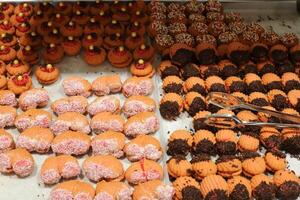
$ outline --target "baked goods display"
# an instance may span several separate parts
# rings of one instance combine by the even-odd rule
[[[228,110],[212,104],[208,97],[210,92],[222,92],[231,94],[243,102],[267,109],[298,116],[300,112],[299,39],[295,33],[278,34],[256,22],[246,21],[239,12],[228,12],[218,0],[202,2],[192,0],[187,2],[134,1],[130,2],[117,1],[73,2],[0,3],[0,172],[7,186],[13,183],[18,194],[22,184],[17,184],[18,179],[10,176],[24,177],[23,182],[32,184],[34,191],[26,191],[32,195],[53,200],[75,199],[106,200],[110,199],[131,200],[158,199],[162,200],[241,199],[267,200],[272,199],[298,199],[300,194],[300,183],[296,158],[300,153],[299,130],[295,128],[280,128],[252,126],[237,126],[233,129],[209,125],[205,120],[212,114],[235,116],[243,122],[292,123],[287,119],[281,119],[261,111],[238,109]],[[8,198],[4,192],[0,197]]]

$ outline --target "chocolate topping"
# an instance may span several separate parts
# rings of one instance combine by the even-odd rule
[[[298,199],[298,198],[300,194],[300,187],[299,183],[292,181],[288,181],[279,186],[279,187],[277,191],[276,196],[279,200],[294,200]]]
[[[186,156],[189,152],[190,148],[186,140],[181,139],[177,139],[175,140],[174,140],[168,143],[168,147],[167,154],[171,156],[182,155],[182,156]]]
[[[210,92],[226,92],[225,85],[220,83],[216,83],[212,84],[210,88],[208,88]]]
[[[192,160],[190,162],[193,164],[194,163],[206,161],[210,161],[211,160],[211,156],[208,154],[206,154],[202,153],[204,154],[199,154],[195,156],[193,156]]]
[[[172,55],[171,56],[172,62],[176,64],[184,66],[185,65],[189,63],[195,63],[197,59],[196,58],[194,51],[188,50],[190,49],[183,48],[181,49],[177,49],[177,51]]]
[[[300,154],[300,136],[293,136],[293,137],[285,139],[281,144],[280,147],[281,149],[291,154],[295,155]]]
[[[173,93],[182,94],[183,90],[183,85],[181,84],[176,83],[172,83],[170,84],[169,84],[165,87],[163,89],[165,93]]]
[[[263,85],[261,81],[258,80],[256,81],[251,82],[248,86],[248,92],[260,92],[264,93],[265,91],[264,85]]]
[[[279,149],[279,146],[280,148],[282,142],[282,138],[278,135],[272,135],[270,136],[263,141],[264,145],[266,148],[267,149]]]
[[[235,185],[234,189],[233,190],[230,194],[229,198],[232,200],[250,200],[250,195],[248,190],[246,186],[242,184],[238,183],[240,184]]]
[[[228,200],[227,191],[222,190],[218,189],[215,189],[211,191],[205,196],[205,200]]]
[[[240,156],[240,160],[244,161],[245,160],[254,158],[259,157],[261,156],[256,152],[246,151],[247,152],[242,152]]]
[[[182,68],[182,78],[185,80],[191,77],[200,77],[200,72],[197,65],[195,64],[190,63],[186,65]]]
[[[180,110],[179,106],[177,102],[173,102],[167,101],[168,102],[161,103],[160,106],[159,111],[160,109],[160,114],[161,114],[163,118],[170,120],[174,119],[180,115]]]
[[[265,182],[260,183],[256,188],[254,188],[253,192],[253,196],[254,196],[256,200],[273,200],[275,197],[275,193],[276,187],[273,185],[268,184]]]
[[[191,104],[190,106],[189,104],[189,108],[188,113],[192,116],[196,115],[198,112],[206,109],[206,105],[202,98],[201,97],[198,97],[194,98]]]
[[[161,78],[163,79],[168,76],[178,76],[178,77],[180,76],[180,72],[177,66],[173,65],[171,65],[167,67],[161,72]]]
[[[201,200],[202,198],[202,197],[201,193],[199,189],[193,186],[187,186],[183,188],[181,192],[182,194],[182,200]]]
[[[234,155],[236,153],[237,147],[236,143],[231,141],[227,141],[229,142],[218,142],[215,144],[216,150],[219,155]]]
[[[204,139],[202,140],[196,144],[195,145],[193,150],[193,154],[196,155],[204,153],[211,155],[212,155],[216,152],[215,151],[214,145],[210,140]]]

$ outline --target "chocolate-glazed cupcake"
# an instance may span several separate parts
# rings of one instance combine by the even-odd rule
[[[278,34],[273,31],[267,31],[263,33],[262,32],[261,39],[260,37],[261,42],[269,47],[271,47],[275,45],[280,43],[280,38]]]
[[[288,97],[289,101],[294,108],[299,112],[300,110],[300,90],[294,89],[292,90],[290,90],[287,95],[288,95]]]
[[[287,170],[278,170],[274,175],[273,179],[275,184],[278,188],[277,192],[276,193],[276,197],[280,200],[284,200],[288,199],[291,200],[295,200],[299,198],[300,192],[300,181],[295,172]]]
[[[285,92],[288,92],[294,89],[300,89],[300,80],[297,74],[295,73],[289,72],[287,72],[283,74],[281,78],[282,82]]]
[[[199,130],[194,134],[193,139],[193,143],[192,152],[195,156],[196,155],[204,153],[211,155],[214,155],[215,153],[215,145],[216,141],[215,137],[213,133],[207,130]]]
[[[161,62],[159,66],[159,71],[162,79],[163,79],[168,76],[178,76],[179,78],[180,74],[180,71],[178,67],[172,64],[170,60],[165,60]]]
[[[229,189],[229,198],[233,200],[250,200],[251,198],[252,193],[251,182],[247,179],[241,176],[234,176],[234,177],[230,179],[227,181]]]
[[[161,116],[165,119],[171,120],[175,119],[179,116],[183,109],[183,102],[182,97],[175,93],[167,93],[161,100],[159,109]]]
[[[219,69],[218,65],[213,64],[211,65],[200,65],[199,68],[201,76],[201,77],[205,79],[211,76],[218,76],[219,74]]]
[[[253,92],[249,94],[249,103],[254,105],[261,106],[268,106],[269,104],[267,96],[263,93],[259,92]]]
[[[245,75],[244,80],[248,87],[248,92],[265,92],[265,89],[261,79],[259,76],[253,73],[249,73]]]
[[[270,61],[263,61],[265,62],[261,62],[257,64],[258,73],[261,75],[268,73],[274,73],[276,70],[275,65]]]
[[[239,74],[242,76],[243,76],[248,73],[252,73],[256,74],[257,72],[257,65],[251,61],[248,61],[248,62],[240,66],[240,70]]]
[[[196,49],[196,53],[199,63],[202,64],[206,65],[208,64],[212,64],[216,63],[218,54],[217,55],[217,51],[214,45],[207,43],[201,43],[197,45]]]
[[[185,65],[184,64],[184,68],[183,66],[181,70],[181,75],[184,80],[186,80],[191,77],[200,77],[200,73],[199,68],[196,64],[190,63]]]
[[[286,128],[284,129],[283,129],[281,133],[282,135],[282,142],[280,146],[280,149],[285,151],[293,155],[299,155],[300,153],[300,134],[298,129]]]
[[[187,45],[185,44],[178,43],[173,45],[170,48],[170,55],[172,63],[183,66],[189,63],[195,63],[197,59],[196,60],[195,50]]]
[[[280,40],[284,46],[285,45],[288,48],[290,48],[298,44],[299,42],[299,40],[297,36],[293,33],[287,33],[283,34],[280,38]]]
[[[168,76],[164,78],[162,88],[163,89],[165,93],[173,93],[182,94],[183,92],[183,82],[179,77],[175,76]]]
[[[208,34],[208,26],[203,22],[194,22],[189,26],[188,31],[189,33],[195,37],[199,35]]]
[[[191,77],[187,79],[184,83],[184,90],[186,93],[191,92],[196,92],[204,96],[205,94],[206,96],[205,82],[204,80],[198,77]]]
[[[241,43],[242,42],[233,42],[228,45],[228,50],[227,55],[229,59],[233,62],[238,65],[241,65],[247,63],[249,60],[249,46],[246,45]]]
[[[280,132],[276,129],[272,127],[262,127],[260,131],[260,137],[259,135],[260,141],[266,149],[279,149],[282,142],[282,136]]]
[[[273,73],[267,73],[262,76],[262,81],[265,87],[268,91],[275,89],[280,89],[278,90],[282,89],[282,85],[281,78],[275,74]]]
[[[286,94],[282,91],[277,89],[272,89],[274,90],[270,90],[267,95],[268,97],[268,99],[272,106],[277,110],[282,110],[287,107],[289,107],[288,99]]]
[[[221,75],[225,78],[226,77],[233,76],[237,74],[238,72],[238,67],[234,64],[228,60],[222,60],[218,63],[220,74]]]
[[[185,24],[183,23],[176,22],[171,24],[168,27],[168,33],[173,36],[177,35],[178,34],[187,32],[187,28]]]
[[[258,200],[271,200],[275,198],[275,195],[276,187],[273,182],[272,178],[264,174],[260,174],[260,175],[253,176],[251,180],[251,185],[253,190],[252,193],[254,198]]]
[[[274,63],[278,63],[279,64],[284,62],[288,57],[288,50],[285,46],[281,44],[277,44],[277,45],[272,46],[269,52],[269,57]]]
[[[193,141],[193,137],[191,133],[185,130],[177,130],[173,132],[172,133],[168,140],[168,145],[167,154],[171,156],[179,155],[184,156],[188,155],[188,154],[191,149]]]
[[[193,116],[200,111],[205,110],[206,108],[206,102],[204,97],[200,94],[196,92],[190,92],[186,94],[184,102],[184,107],[191,116]]]
[[[262,43],[255,43],[250,47],[250,51],[251,59],[256,62],[263,61],[265,61],[268,57],[268,53],[269,51],[268,46]]]
[[[238,92],[245,93],[247,90],[247,86],[245,82],[243,80],[236,76],[231,76],[226,79],[225,80],[225,84],[227,91],[231,92],[229,93]]]
[[[226,92],[225,82],[219,77],[217,76],[211,76],[207,78],[205,82],[206,82],[206,87],[208,92]]]
[[[208,125],[205,123],[205,118],[210,115],[211,115],[211,112],[207,111],[201,111],[197,113],[193,118],[193,127],[195,131],[197,131],[201,129],[208,130],[214,132],[216,131],[216,128],[213,127]]]
[[[236,134],[234,131],[225,129],[223,129],[216,132],[216,143],[215,145],[218,155],[233,155],[236,153],[237,149],[237,139]]]

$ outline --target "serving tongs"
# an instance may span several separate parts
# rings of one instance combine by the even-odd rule
[[[272,116],[294,123],[296,123],[294,124],[286,124],[290,127],[293,125],[294,128],[296,124],[299,124],[300,124],[300,117],[298,116],[280,112],[267,109],[254,105],[246,103],[242,101],[238,98],[232,95],[226,93],[218,92],[210,92],[208,95],[207,99],[208,103],[212,104],[221,108],[228,109],[228,110],[243,109],[255,111],[265,113],[271,116]],[[240,120],[235,117],[229,115],[226,115],[222,116],[228,119],[232,117],[237,124]],[[264,126],[272,124],[276,124],[277,128],[281,123],[264,123],[265,124]],[[256,125],[261,124],[261,126],[263,126],[263,122],[256,122],[255,121]],[[213,114],[212,117],[216,118],[218,114]],[[250,121],[248,125],[255,123]],[[297,125],[297,129],[298,127],[299,129],[300,125]],[[284,127],[288,127],[285,124]],[[220,117],[222,117],[221,114]]]

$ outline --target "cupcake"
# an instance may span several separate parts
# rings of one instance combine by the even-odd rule
[[[44,51],[42,56],[46,62],[54,64],[57,63],[61,62],[61,59],[62,61],[64,55],[64,51],[62,47],[60,45],[56,45],[52,43],[48,45]]]
[[[126,48],[132,51],[140,46],[140,45],[144,44],[145,41],[144,36],[140,35],[139,36],[136,32],[132,32],[125,40],[125,44]]]
[[[208,92],[226,92],[225,82],[219,77],[217,76],[208,76],[210,77],[206,78],[205,82],[206,84],[206,88]]]
[[[216,132],[216,145],[215,143],[217,153],[220,155],[233,155],[235,154],[237,150],[237,146],[238,140],[234,131],[225,129],[223,129]]]
[[[60,27],[60,31],[62,35],[66,37],[70,36],[75,37],[80,37],[82,35],[83,31],[81,26],[75,22],[74,21],[70,21],[65,24],[64,24]]]
[[[199,68],[201,77],[206,79],[207,78],[211,76],[218,76],[219,74],[219,67],[217,65],[213,64],[211,65],[200,65]]]
[[[201,75],[199,69],[199,68],[196,64],[190,63],[187,64],[182,67],[181,68],[181,75],[184,80],[186,80],[191,77],[200,77]]]
[[[274,172],[285,169],[287,165],[286,156],[285,154],[277,150],[272,150],[270,151],[265,153],[265,157],[264,158],[266,163],[266,167],[269,171]]]
[[[32,87],[32,81],[28,74],[22,74],[20,75],[13,76],[8,80],[7,85],[8,89],[15,93],[17,95],[19,95],[24,92],[28,90]]]
[[[262,76],[262,81],[265,87],[268,91],[275,89],[279,89],[278,90],[282,89],[282,85],[281,78],[275,74],[273,73],[267,73]]]
[[[50,64],[46,64],[48,65],[41,65],[36,68],[35,75],[37,79],[40,84],[48,85],[52,84],[58,80],[60,72],[58,68]]]
[[[185,93],[192,92],[196,92],[202,95],[206,95],[206,91],[205,84],[204,80],[198,77],[191,77],[187,79],[184,83],[183,88]]]
[[[228,199],[228,185],[226,181],[222,176],[218,175],[212,175],[205,177],[202,181],[200,185],[200,190],[203,196],[206,200],[211,200],[215,199],[219,200],[224,199]]]
[[[197,45],[196,50],[197,57],[200,63],[201,64],[205,65],[212,64],[216,63],[218,54],[216,49],[214,45],[207,43],[201,43]]]
[[[228,46],[228,48],[227,55],[229,59],[233,62],[238,65],[241,65],[246,64],[249,60],[249,46],[240,42],[231,42]]]
[[[8,62],[14,60],[16,57],[16,51],[11,47],[1,45],[0,48],[0,60],[5,61],[3,62]]]
[[[281,78],[284,90],[286,91],[284,92],[288,92],[294,89],[300,89],[300,80],[297,74],[295,73],[289,72],[287,72],[283,74]]]
[[[155,47],[159,52],[163,52],[164,50],[168,49],[175,43],[172,36],[168,34],[157,34],[155,37]]]
[[[192,153],[195,155],[201,154],[204,153],[211,155],[213,155],[215,152],[215,145],[216,141],[215,137],[213,133],[207,130],[199,130],[194,134],[193,138],[194,142],[193,143]]]
[[[267,95],[270,103],[276,110],[282,110],[287,107],[289,106],[288,98],[286,94],[282,91],[277,89],[272,89],[274,90],[269,91]]]
[[[249,94],[249,103],[257,106],[267,106],[269,105],[268,98],[264,93],[258,92],[253,92]]]
[[[216,163],[219,176],[220,175],[224,178],[231,178],[237,176],[239,176],[242,172],[242,163],[237,157],[230,155],[222,155],[224,156],[220,156],[216,161]]]
[[[89,48],[84,51],[84,53],[83,57],[85,62],[90,65],[100,65],[105,61],[106,57],[106,51],[102,48],[95,46],[90,45]]]
[[[185,130],[177,130],[173,132],[172,133],[168,140],[168,147],[167,154],[171,156],[182,155],[182,156],[186,156],[189,152],[191,149],[193,141],[193,137],[190,132],[189,132]]]
[[[260,77],[257,75],[253,73],[247,73],[244,78],[244,82],[246,83],[248,87],[248,91],[251,92],[265,92],[265,88]]]
[[[189,63],[194,63],[196,60],[195,50],[194,49],[190,47],[185,44],[176,43],[170,47],[170,55],[171,61],[175,64],[184,66],[185,65]]]
[[[252,132],[245,132],[239,137],[238,144],[238,148],[240,151],[241,152],[256,152],[258,150],[259,146],[259,139],[257,134]]]
[[[296,199],[299,197],[300,191],[300,182],[299,178],[293,171],[285,170],[280,170],[275,173],[273,178],[274,182],[274,183],[278,188],[278,189],[276,193],[276,197],[281,200],[286,199]]]
[[[184,176],[176,179],[173,183],[173,185],[175,192],[174,198],[177,199],[188,199],[190,198],[194,200],[197,199],[202,199],[202,195],[200,191],[200,186],[198,182],[193,178],[188,176]]]
[[[298,90],[294,89],[294,90],[289,91],[287,95],[290,103],[299,113],[300,110],[300,102],[299,100],[300,90]]]
[[[168,93],[161,99],[160,106],[159,108],[161,116],[166,119],[171,120],[176,118],[179,116],[183,109],[183,102],[182,97],[175,93]]]
[[[260,131],[260,141],[266,149],[270,150],[271,149],[279,149],[280,146],[282,142],[282,137],[280,133],[277,129],[270,127],[263,127]]]
[[[155,70],[151,64],[152,63],[146,62],[142,59],[140,59],[135,63],[131,64],[130,69],[130,71],[133,76],[142,77],[152,77],[154,75],[155,71]]]
[[[115,48],[109,51],[108,55],[108,59],[111,64],[115,67],[119,68],[123,68],[128,67],[131,63],[133,59],[132,55],[127,49],[122,46]]]
[[[299,40],[297,36],[293,33],[287,33],[283,34],[280,38],[280,40],[284,46],[285,45],[288,49],[289,48],[296,46],[299,42]]]
[[[247,86],[245,82],[243,80],[236,76],[231,76],[226,79],[225,80],[225,85],[227,89],[227,91],[230,91],[230,93],[238,92],[243,93],[247,92]]]
[[[176,76],[180,77],[180,73],[179,68],[175,65],[172,64],[170,60],[165,60],[160,63],[159,68],[160,75],[162,79],[166,78],[168,76]]]
[[[278,63],[279,64],[284,62],[288,57],[288,50],[285,46],[281,44],[277,44],[277,45],[272,46],[270,50],[269,51],[269,56],[271,60],[275,63]]]
[[[143,59],[143,60],[148,62],[152,62],[152,61],[154,58],[155,51],[153,47],[150,45],[145,44],[141,44],[140,46],[135,48],[133,52],[133,56],[134,60],[136,60]]]
[[[217,172],[217,166],[211,159],[209,155],[205,154],[200,154],[198,155],[193,157],[191,161],[192,167],[192,175],[195,179],[200,181],[201,180],[208,176],[213,175],[215,175]]]
[[[163,89],[165,93],[175,93],[179,94],[179,95],[183,93],[183,82],[179,77],[175,76],[167,76],[169,77],[165,77],[163,81],[162,89]]]
[[[207,111],[201,111],[197,113],[196,114],[193,118],[193,127],[195,131],[201,130],[202,129],[211,131],[215,131],[213,126],[212,128],[211,126],[210,126],[205,123],[205,120],[207,116],[211,115],[211,112]]]
[[[265,169],[266,171],[266,166],[264,158],[260,157],[260,156],[258,153],[254,152],[243,152],[241,156],[243,170],[243,174],[248,177],[253,177],[260,174],[264,173]],[[255,188],[254,186],[253,188]]]
[[[171,157],[167,162],[167,170],[169,175],[169,179],[172,180],[174,180],[179,177],[190,176],[191,176],[192,170],[192,164],[183,156],[174,156],[176,157]]]
[[[229,198],[231,199],[242,200],[250,200],[252,195],[252,193],[251,182],[247,179],[241,176],[235,176],[232,178],[227,180],[229,194]]]
[[[78,55],[81,49],[81,43],[79,39],[72,37],[74,36],[70,36],[66,38],[65,38],[63,42],[62,41],[62,46],[64,49],[65,54],[69,56],[73,56]]]
[[[251,178],[252,193],[254,198],[260,200],[270,199],[274,199],[275,197],[276,186],[274,184],[272,178],[264,174],[259,174],[261,175],[257,175]]]
[[[95,46],[100,47],[102,45],[103,41],[103,40],[99,35],[98,37],[97,33],[91,33],[87,35],[84,35],[84,38],[82,40],[82,44],[83,48],[88,49],[90,45],[91,46]]]
[[[30,70],[30,66],[26,63],[20,60],[16,59],[15,60],[11,62],[6,66],[6,70],[8,74],[8,75],[13,76],[15,75],[28,73]]]
[[[190,92],[186,94],[184,102],[184,107],[191,116],[195,116],[198,112],[206,109],[206,101],[204,97],[200,94],[196,92]]]
[[[219,70],[223,77],[227,77],[236,75],[238,72],[238,67],[234,64],[228,60],[221,60],[218,64]]]

